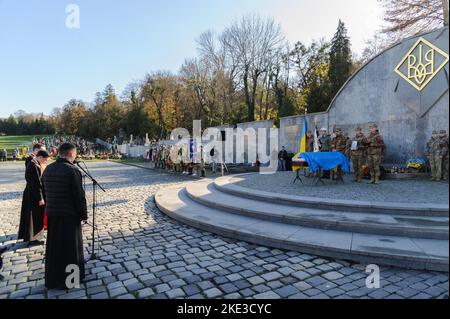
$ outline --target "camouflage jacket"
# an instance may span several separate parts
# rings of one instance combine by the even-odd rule
[[[365,134],[356,134],[352,141],[355,142],[357,142],[357,150],[352,150],[351,153],[352,156],[365,156],[367,151],[367,142],[368,144],[367,138],[363,135]]]
[[[332,147],[333,151],[336,151],[344,153],[342,154],[347,154],[348,148],[348,138],[344,135],[339,135],[334,138],[332,142]]]
[[[310,137],[307,137],[306,142],[306,152],[314,152],[314,137],[308,138]]]
[[[433,156],[440,155],[440,138],[438,137],[434,138],[432,137],[427,144],[427,152],[428,156]]]
[[[320,152],[331,152],[331,136],[329,135],[324,136],[326,137],[322,136],[321,136],[319,140],[320,144]]]
[[[449,141],[447,136],[445,137],[443,137],[439,138],[439,155],[445,157],[449,155]]]
[[[383,138],[379,133],[370,133],[370,134],[367,139],[368,153],[368,155],[377,155],[381,156],[383,155],[385,146]]]

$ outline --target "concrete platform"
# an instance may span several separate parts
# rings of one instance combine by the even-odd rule
[[[396,203],[373,203],[345,201],[331,201],[315,198],[299,198],[294,196],[257,191],[234,185],[232,176],[186,183],[159,191],[155,197],[156,205],[167,215],[179,221],[194,227],[224,236],[272,247],[363,263],[372,263],[411,269],[449,272],[449,227],[448,208],[437,205],[432,207],[425,205],[408,205]]]
[[[426,214],[416,216],[394,215],[357,212],[348,212],[270,203],[227,194],[216,189],[212,180],[205,180],[200,182],[186,184],[187,195],[193,200],[205,206],[236,214],[265,220],[314,228],[348,231],[373,234],[432,239],[449,239],[449,217],[431,217]]]
[[[352,200],[346,200],[327,198],[300,196],[263,191],[249,188],[237,185],[245,176],[250,174],[235,175],[217,178],[214,182],[215,187],[221,191],[233,195],[274,203],[303,207],[318,208],[343,211],[347,211],[383,214],[408,215],[414,216],[426,214],[426,216],[435,217],[449,217],[449,205],[440,204],[424,203],[389,202],[385,201],[381,202],[374,201]]]

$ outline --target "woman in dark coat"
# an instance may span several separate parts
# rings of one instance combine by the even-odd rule
[[[23,239],[24,242],[39,243],[43,243],[44,237],[44,219],[45,209],[44,192],[41,177],[42,177],[43,169],[46,166],[49,155],[46,151],[39,151],[35,157],[31,159],[26,167],[25,177],[27,185],[24,191],[23,196],[18,239]]]

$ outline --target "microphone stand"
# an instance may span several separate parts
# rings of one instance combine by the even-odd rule
[[[87,262],[98,259],[96,254],[95,251],[95,227],[96,206],[97,206],[96,199],[96,188],[99,187],[103,192],[107,192],[106,191],[89,172],[83,168],[80,164],[80,162],[75,162],[75,163],[92,182],[93,188],[93,195],[92,208],[93,214],[92,235],[92,247],[91,258]]]

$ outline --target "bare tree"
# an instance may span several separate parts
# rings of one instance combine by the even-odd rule
[[[377,33],[370,39],[365,42],[366,46],[362,52],[361,63],[364,63],[368,61],[375,56],[383,51],[388,47],[390,43],[386,37],[382,34]]]
[[[382,30],[387,34],[388,34],[392,42],[398,41],[402,38],[429,31],[447,24],[448,27],[448,0],[379,0],[384,8],[384,21],[389,24]]]
[[[254,121],[255,117],[255,110],[258,82],[261,76],[268,71],[273,57],[278,47],[282,45],[285,39],[281,29],[280,25],[275,23],[273,19],[265,18],[255,15],[249,15],[234,23],[228,28],[224,32],[223,38],[227,41],[226,45],[227,49],[234,51],[228,54],[237,58],[239,63],[239,73],[242,81],[246,104],[248,113],[247,118],[248,121]]]
[[[190,59],[185,61],[181,69],[181,75],[187,85],[191,90],[193,94],[193,98],[197,107],[196,118],[203,118],[207,121],[207,125],[210,125],[213,110],[215,112],[216,94],[215,78],[213,73],[212,75],[208,64],[202,63],[197,59]]]
[[[174,76],[170,72],[158,71],[147,76],[143,84],[143,87],[141,92],[144,103],[151,103],[154,107],[157,117],[159,132],[159,136],[161,139],[165,137],[166,131],[166,115],[171,113],[168,108],[173,106],[172,100],[175,81]]]

